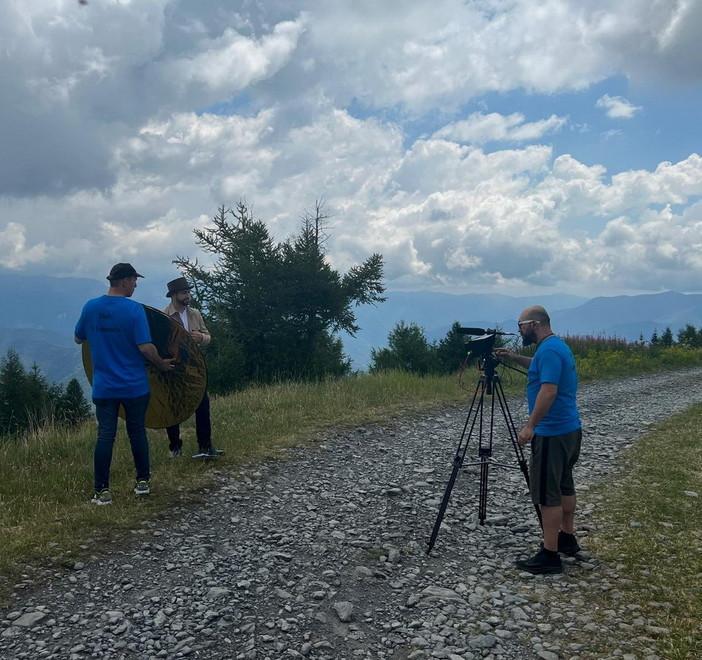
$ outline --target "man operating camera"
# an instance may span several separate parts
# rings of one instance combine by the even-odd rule
[[[576,404],[577,376],[573,354],[567,344],[552,331],[549,316],[543,307],[535,306],[526,309],[519,315],[518,328],[525,346],[536,344],[536,351],[533,357],[522,356],[506,348],[497,348],[494,353],[500,358],[508,359],[528,370],[527,383],[528,419],[517,435],[521,446],[531,443],[530,486],[532,500],[542,510],[543,542],[541,549],[531,558],[516,561],[517,567],[534,574],[562,573],[563,568],[559,553],[574,556],[580,549],[574,534],[574,515],[576,507],[576,496],[572,469],[579,457],[582,435],[581,424]]]

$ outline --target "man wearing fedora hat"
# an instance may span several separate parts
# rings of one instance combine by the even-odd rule
[[[172,300],[163,312],[173,318],[185,328],[199,347],[204,348],[210,343],[211,338],[200,312],[190,307],[191,291],[192,287],[184,276],[168,282],[166,296]],[[203,398],[195,412],[196,434],[199,450],[192,458],[217,458],[225,452],[216,448],[211,443],[210,399],[206,391]],[[179,458],[182,454],[182,443],[179,424],[166,428],[169,441],[170,458]]]
[[[144,357],[162,371],[173,370],[175,359],[162,359],[152,341],[144,307],[130,299],[137,286],[137,278],[143,277],[128,263],[118,263],[113,266],[108,276],[109,286],[108,294],[89,300],[84,306],[74,332],[75,343],[81,344],[88,340],[93,368],[92,394],[98,426],[94,455],[94,495],[91,501],[98,505],[112,504],[112,498],[109,487],[109,476],[120,406],[125,410],[125,420],[136,470],[136,484],[134,490],[136,495],[148,495],[150,491],[150,464],[149,447],[145,427],[145,416],[150,396],[150,388],[144,364]]]

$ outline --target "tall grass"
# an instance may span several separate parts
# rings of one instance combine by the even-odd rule
[[[702,365],[702,350],[679,346],[665,348],[658,346],[651,346],[637,342],[629,342],[618,338],[594,336],[564,336],[575,357],[580,380],[584,382],[595,380],[634,376],[638,374],[651,373],[668,369],[677,369]]]

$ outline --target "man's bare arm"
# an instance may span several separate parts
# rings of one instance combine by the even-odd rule
[[[175,366],[176,358],[167,359],[161,358],[156,348],[153,343],[139,344],[138,347],[143,356],[159,370],[163,372],[172,370]]]
[[[518,438],[519,443],[523,445],[529,443],[533,437],[535,428],[550,409],[556,397],[558,390],[558,385],[550,383],[543,383],[540,388],[532,411],[524,427],[519,431]]]
[[[519,365],[523,367],[528,369],[530,365],[533,358],[531,357],[520,355],[508,349],[504,348],[498,348],[494,350],[498,358],[507,359],[514,362]]]

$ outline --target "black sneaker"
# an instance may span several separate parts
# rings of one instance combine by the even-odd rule
[[[214,459],[220,457],[226,453],[222,450],[218,449],[211,445],[206,448],[201,448],[199,452],[191,457],[194,459]]]
[[[178,458],[182,456],[182,450],[181,448],[177,448],[175,449],[171,449],[169,453],[169,458],[174,459]]]
[[[576,555],[581,549],[574,535],[564,533],[563,531],[559,531],[558,540],[558,552],[571,557]]]
[[[563,572],[563,566],[560,557],[555,552],[555,558],[542,548],[532,558],[524,560],[516,560],[516,565],[519,569],[536,575],[541,574],[555,574]]]

